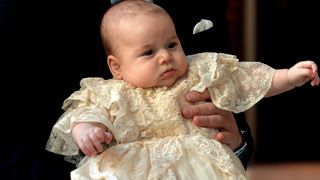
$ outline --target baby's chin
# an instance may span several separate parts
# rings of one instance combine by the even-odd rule
[[[173,79],[172,77],[171,79],[167,79],[161,82],[156,86],[159,87],[171,87],[175,85],[176,83],[180,78],[175,78]]]
[[[152,83],[138,83],[132,84],[136,87],[145,88],[143,89],[150,88],[156,88],[167,87],[171,87],[175,85],[176,83],[181,77],[175,76],[173,76],[169,78],[162,78],[157,81],[158,82]]]

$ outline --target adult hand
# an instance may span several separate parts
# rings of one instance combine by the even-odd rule
[[[208,90],[207,90],[202,93],[194,92],[196,91],[191,91],[186,94],[186,100],[191,103],[191,105],[187,105],[182,108],[182,115],[188,119],[192,119],[193,123],[197,126],[201,127],[214,128],[220,131],[212,138],[214,138],[222,143],[227,145],[233,150],[240,146],[243,140],[239,130],[235,119],[232,113],[218,108],[211,102],[210,96]]]

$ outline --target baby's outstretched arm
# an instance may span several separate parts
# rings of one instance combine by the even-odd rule
[[[296,64],[289,69],[282,69],[276,70],[276,71],[273,78],[272,85],[266,96],[267,97],[279,94],[283,92],[288,91],[296,87],[299,87],[305,84],[306,82],[311,81],[311,86],[315,86],[319,85],[320,81],[317,71],[317,65],[312,61],[301,61]]]
[[[72,126],[72,136],[74,140],[84,154],[88,156],[92,156],[97,154],[103,151],[103,144],[105,143],[110,144],[112,137],[111,133],[107,132],[106,131],[107,127],[100,123],[86,122],[82,122],[80,123],[74,123]]]

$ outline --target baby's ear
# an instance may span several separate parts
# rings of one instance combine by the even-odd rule
[[[111,55],[110,54],[107,58],[108,68],[109,66],[110,71],[112,74],[114,79],[118,79],[118,80],[122,79],[121,70],[121,66],[119,61],[115,56]]]

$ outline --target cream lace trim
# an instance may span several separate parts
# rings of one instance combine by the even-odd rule
[[[195,127],[191,122],[182,118],[181,113],[181,106],[187,104],[184,97],[186,92],[190,89],[202,92],[205,88],[209,89],[212,100],[218,107],[236,112],[240,112],[249,108],[262,98],[270,87],[274,71],[271,67],[257,62],[239,62],[235,56],[225,54],[209,53],[200,53],[188,57],[190,65],[188,74],[176,82],[175,86],[171,87],[152,88],[148,89],[134,88],[130,84],[115,80],[105,80],[101,78],[86,78],[80,81],[81,89],[73,93],[70,97],[66,99],[63,105],[65,112],[57,122],[53,128],[47,144],[46,149],[53,152],[67,156],[74,156],[79,154],[79,149],[73,141],[71,133],[71,124],[75,122],[99,122],[105,125],[112,133],[116,141],[115,143],[120,145],[140,143],[157,138],[174,137],[190,135],[190,139],[180,143],[187,144],[192,143],[192,146],[198,154],[216,164],[218,169],[224,172],[233,172],[234,166],[230,157],[234,157],[232,151],[228,152],[218,143],[211,139],[213,131],[208,129]],[[155,170],[161,172],[162,167],[164,172],[166,168],[174,164],[176,160],[180,158],[181,154],[176,149],[178,146],[168,142],[161,147],[166,147],[166,157],[161,153],[154,153],[154,161],[164,161],[159,164],[154,166]],[[197,136],[201,136],[203,140],[193,139]],[[160,145],[156,143],[151,146],[156,147]],[[173,155],[170,151],[176,151]],[[119,146],[115,145],[111,149]],[[156,168],[161,163],[161,167]],[[163,159],[165,157],[170,159]]]
[[[219,108],[237,113],[245,111],[250,108],[265,96],[271,86],[273,76],[275,70],[269,66],[260,62],[239,62],[235,55],[223,54],[219,54],[213,53],[208,55],[212,56],[208,62],[207,54],[202,53],[195,55],[198,61],[203,61],[206,63],[197,63],[201,80],[198,84],[191,89],[195,91],[202,92],[207,88],[208,88],[213,103]],[[215,58],[215,61],[211,60]]]

